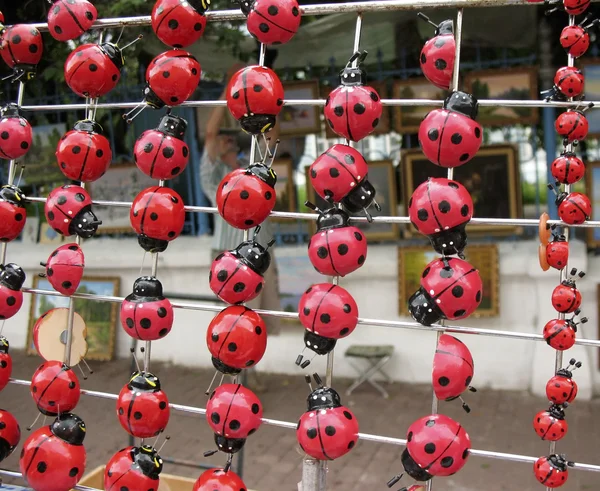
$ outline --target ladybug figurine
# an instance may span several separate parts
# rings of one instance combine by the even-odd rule
[[[132,338],[145,341],[154,341],[165,337],[172,329],[174,314],[171,302],[163,296],[163,288],[161,282],[155,277],[144,276],[135,280],[132,293],[125,298],[121,305],[120,316],[121,323],[124,329]]]
[[[0,26],[0,55],[9,68],[13,69],[13,74],[9,77],[12,82],[32,80],[36,75],[36,70],[43,54],[43,42],[42,37],[37,28],[24,24],[18,24],[10,27]]]
[[[453,475],[465,465],[471,450],[471,442],[469,436],[461,425],[449,417],[441,414],[434,414],[418,419],[408,428],[406,449],[402,452],[401,461],[405,471],[408,475],[417,481],[424,482],[429,480],[433,477],[443,477]],[[388,482],[388,487],[392,487],[401,479],[402,475],[397,475]]]
[[[0,264],[0,320],[8,319],[14,316],[21,308],[23,301],[23,294],[21,289],[26,278],[26,275],[21,267],[13,263],[3,265]]]
[[[555,233],[556,226],[552,226],[551,229],[553,230],[552,235],[553,240],[548,243],[545,250],[545,254],[548,265],[558,270],[562,270],[568,264],[569,252],[569,245],[565,236],[566,235]]]
[[[355,301],[348,291],[341,287],[330,283],[314,284],[306,290],[300,299],[298,307],[300,321],[305,328],[304,339],[305,347],[319,355],[325,355],[333,350],[338,339],[346,337],[352,333],[358,324],[358,307]],[[302,354],[296,359],[296,365],[306,368],[312,360],[303,360]]]
[[[256,135],[271,131],[275,125],[277,116],[283,108],[284,90],[283,86],[277,75],[269,68],[255,65],[243,68],[234,74],[230,80],[226,90],[227,106],[232,116],[240,122],[242,130],[249,134]]]
[[[421,123],[418,134],[419,144],[424,154],[432,163],[445,168],[453,168],[463,165],[471,160],[477,153],[482,143],[482,127],[476,120],[478,109],[478,102],[474,96],[460,91],[456,91],[446,98],[442,109],[437,109],[430,112]]]
[[[310,167],[310,176],[311,182],[317,193],[324,199],[329,199],[342,204],[349,213],[355,213],[364,210],[368,220],[372,223],[372,218],[367,209],[373,204],[379,212],[381,209],[375,200],[376,191],[373,185],[367,180],[368,166],[363,156],[356,150],[348,145],[336,144],[316,159]]]
[[[259,314],[243,305],[226,307],[211,321],[206,332],[206,342],[212,357],[213,366],[221,373],[229,375],[236,375],[244,369],[254,366],[261,360],[266,350],[267,342],[267,333],[265,323]]]
[[[195,483],[192,491],[235,491],[248,489],[247,487],[240,477],[235,473],[229,469],[210,469],[203,472]]]
[[[568,467],[574,465],[574,463],[566,460],[565,456],[554,454],[546,457],[541,457],[533,464],[534,475],[539,482],[548,488],[556,488],[565,484],[568,478]]]
[[[19,115],[19,109],[17,105],[12,103],[5,106],[0,109],[0,159],[12,160],[19,159],[26,155],[32,144],[33,135],[31,126],[27,120]]]
[[[476,310],[482,300],[482,281],[477,269],[464,260],[456,258],[439,258],[429,263],[422,273],[419,290],[412,295],[409,300],[409,310],[413,318],[422,325],[429,326],[443,319],[456,320],[466,318]]]
[[[137,140],[134,147],[134,160],[138,168],[145,174],[153,179],[164,180],[172,179],[180,175],[185,169],[189,160],[189,148],[184,139],[187,126],[187,120],[167,113],[161,120],[157,127],[143,132]]]
[[[551,5],[558,4],[557,6],[547,11],[547,15],[551,13],[558,10],[563,10],[570,15],[579,15],[584,13],[588,8],[590,6],[591,0],[545,0],[545,4]]]
[[[198,87],[201,75],[201,68],[199,62],[192,54],[182,50],[177,49],[167,51],[155,57],[146,70],[146,85],[144,89],[144,101],[122,117],[130,123],[147,107],[154,109],[160,109],[166,106],[171,107],[177,106],[188,100]]]
[[[340,86],[332,91],[326,100],[324,111],[326,121],[334,133],[351,141],[359,141],[371,134],[379,124],[383,109],[379,95],[375,89],[366,85],[367,76],[365,70],[360,67],[367,55],[367,51],[354,53],[346,66],[340,74]]]
[[[553,403],[549,408],[549,409],[538,412],[535,416],[533,422],[533,426],[536,433],[540,436],[542,440],[553,441],[557,441],[563,438],[567,433],[568,429],[568,425],[565,419],[564,411],[562,407]]]
[[[430,24],[435,28],[435,36],[426,42],[421,52],[420,59],[420,65],[424,75],[432,84],[441,89],[449,90],[454,70],[455,59],[456,43],[454,35],[454,24],[452,20],[445,20],[438,25],[433,22],[426,16],[419,12],[418,17]]]
[[[209,274],[209,284],[212,291],[224,302],[234,305],[241,304],[255,299],[263,289],[265,281],[263,276],[269,268],[271,261],[271,256],[268,250],[276,241],[270,241],[265,248],[255,240],[261,227],[256,227],[254,239],[242,242],[236,249],[219,254],[213,261]]]
[[[206,26],[207,21],[204,14],[210,5],[210,0],[187,0],[182,2],[181,0],[158,0],[154,5],[151,16],[151,22],[152,28],[157,37],[165,44],[174,48],[183,48],[192,45],[202,37]]]
[[[462,341],[455,337],[446,334],[442,334],[439,339],[433,361],[432,382],[436,397],[440,400],[451,401],[457,398],[461,400],[463,409],[468,413],[471,411],[469,407],[460,396],[465,390],[476,391],[476,389],[470,386],[474,373],[474,364],[472,356],[468,348]]]
[[[3,409],[0,409],[0,462],[6,459],[12,453],[19,443],[21,435],[20,427],[14,416],[9,412]]]
[[[579,322],[575,322],[575,318],[580,315],[581,311],[577,309],[571,319],[553,319],[547,322],[543,330],[543,336],[548,345],[557,350],[562,351],[569,349],[574,345],[576,337],[577,327],[578,325],[587,323],[589,319],[582,317]]]
[[[554,78],[554,85],[552,89],[545,91],[541,93],[542,97],[547,101],[553,100],[558,101],[565,101],[569,98],[575,98],[582,94],[584,89],[584,76],[581,70],[575,67],[566,66],[558,69]]]
[[[554,289],[551,297],[553,307],[560,313],[571,313],[578,309],[581,305],[582,300],[581,293],[577,290],[576,285],[575,277],[583,278],[585,276],[585,272],[581,271],[577,274],[577,269],[573,268],[570,272],[571,278],[566,279]]]
[[[142,445],[138,447],[130,446],[118,451],[109,461],[105,467],[104,476],[104,489],[109,490],[120,490],[124,488],[128,490],[157,490],[159,487],[159,476],[163,468],[163,462],[157,450],[148,445]]]
[[[558,134],[563,137],[563,143],[566,147],[571,142],[574,146],[587,137],[589,129],[589,123],[587,118],[584,113],[591,108],[594,107],[594,103],[590,102],[584,109],[574,109],[566,111],[559,115],[555,123],[555,127]]]
[[[308,254],[312,265],[320,274],[331,276],[346,276],[361,267],[365,262],[367,255],[367,239],[359,228],[349,225],[349,215],[343,210],[334,206],[325,210],[320,210],[312,203],[306,201],[305,205],[319,213],[317,221],[317,231],[310,240],[308,246]]]
[[[589,17],[587,17],[577,25],[571,25],[564,28],[560,37],[560,43],[567,53],[574,58],[579,58],[585,54],[589,48],[590,44],[590,29],[596,27],[600,21],[596,18],[591,22]]]
[[[225,176],[219,185],[216,195],[217,208],[221,217],[231,226],[239,229],[246,230],[261,224],[270,215],[276,203],[276,193],[275,186],[278,178],[271,167],[276,151],[276,147],[270,164],[265,163],[270,151],[266,151],[262,161],[254,163],[246,169],[236,169]]]
[[[31,395],[39,411],[46,416],[56,416],[61,413],[66,412],[70,412],[77,406],[81,394],[79,381],[74,371],[61,361],[46,361],[38,367],[31,380],[30,391]]]
[[[587,196],[581,193],[576,192],[570,193],[557,191],[558,183],[554,184],[548,184],[548,188],[552,190],[555,194],[557,196],[555,201],[558,208],[558,214],[560,219],[567,224],[572,225],[581,224],[590,219],[592,208],[591,202]]]
[[[271,45],[277,45],[284,44],[290,41],[299,29],[301,19],[299,5],[297,0],[238,0],[242,11],[247,18],[247,27],[250,34],[262,44]]]
[[[97,18],[97,11],[93,4],[86,0],[53,0],[54,4],[49,10],[47,20],[50,34],[56,40],[64,42],[74,40],[79,37],[90,28]]]
[[[574,184],[582,179],[585,174],[585,165],[582,160],[577,157],[573,151],[565,151],[557,158],[553,162],[551,166],[551,171],[552,175],[557,182],[564,184]]]
[[[46,263],[39,263],[46,268],[46,273],[39,275],[47,278],[54,289],[63,295],[70,296],[74,294],[78,288],[83,275],[85,265],[83,252],[80,246],[75,243],[71,243],[59,247],[51,254]]]
[[[206,407],[206,419],[214,434],[214,440],[219,451],[230,454],[234,454],[243,448],[247,438],[254,433],[261,426],[263,410],[260,400],[251,390],[239,384],[225,384],[218,387],[211,395]],[[213,451],[204,455],[210,455],[217,452]]]
[[[24,443],[20,459],[20,470],[23,477],[30,487],[39,491],[62,491],[69,490],[75,487],[85,472],[86,462],[86,451],[83,443],[86,433],[86,426],[82,419],[74,414],[65,412],[60,414],[51,425],[40,428],[31,434]]]
[[[582,367],[582,362],[577,362],[573,357],[566,368],[559,369],[553,377],[546,383],[546,395],[551,402],[557,405],[569,404],[573,402],[578,392],[578,387],[575,381],[574,382],[572,372],[576,369]]]
[[[467,244],[467,235],[465,229],[466,225],[472,219],[474,208],[472,198],[464,186],[456,181],[443,178],[430,178],[418,186],[409,200],[409,215],[411,222],[419,232],[427,236],[436,252],[445,256],[457,254],[461,256]]]
[[[26,220],[25,196],[19,188],[13,185],[5,185],[0,188],[0,242],[9,242],[19,237],[24,227]]]
[[[185,221],[185,212],[183,200],[180,195],[173,190],[163,186],[153,186],[141,191],[134,200],[130,212],[130,221],[138,236],[139,245],[146,251],[153,253],[166,251],[169,242],[175,239],[181,234]]]
[[[8,341],[4,336],[0,336],[0,391],[4,389],[8,383],[10,378],[12,374],[12,358],[9,352],[9,345]]]
[[[351,410],[341,404],[340,396],[334,389],[324,386],[319,376],[315,373],[313,376],[318,387],[311,392],[307,399],[307,411],[301,416],[297,426],[296,436],[301,449],[312,458],[320,460],[334,460],[345,455],[354,448],[359,438],[359,424]],[[310,387],[310,376],[305,377]]]
[[[50,226],[58,233],[64,236],[78,235],[80,237],[85,239],[90,238],[96,233],[98,226],[102,223],[92,211],[92,202],[91,198],[86,190],[80,186],[72,185],[64,185],[51,191],[47,198],[45,205],[45,216]]]

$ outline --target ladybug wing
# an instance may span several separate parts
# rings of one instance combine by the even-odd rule
[[[40,32],[35,28],[23,24],[16,25],[6,30],[2,37],[2,43],[1,50],[2,56],[8,65],[12,67],[19,65],[36,65],[40,62],[43,52],[43,44]]]
[[[80,1],[76,3],[60,0],[51,7],[48,13],[48,22],[50,30],[50,34],[58,41],[67,41],[75,39],[88,30],[97,18],[97,10],[90,2],[84,1]]]
[[[0,119],[0,157],[4,158],[8,160],[20,158],[27,154],[32,142],[32,129],[28,121],[23,118],[10,117],[8,118]]]
[[[4,320],[13,317],[20,309],[22,305],[23,301],[23,293],[19,290],[12,290],[8,288],[4,287],[0,287],[0,319]]]
[[[8,353],[0,353],[0,391],[4,389],[8,383],[10,378],[12,374],[12,356]]]
[[[209,282],[211,290],[220,298],[226,302],[232,304],[239,304],[256,298],[261,291],[264,285],[264,278],[243,263],[229,252],[225,252],[219,256],[213,261],[209,275]]]
[[[437,87],[445,90],[449,89],[454,68],[456,43],[453,35],[439,35],[427,41],[422,50],[420,60],[421,67],[426,78]]]
[[[200,14],[188,3],[182,3],[178,0],[162,0],[155,3],[151,17],[152,23],[152,27],[158,38],[165,44],[178,48],[184,48],[196,42],[203,34],[206,24],[206,17]]]
[[[427,158],[433,163],[437,165],[442,165],[440,162],[440,136],[445,125],[449,117],[449,111],[441,109],[437,109],[428,113],[428,114],[421,123],[419,129],[418,138],[421,149]]]
[[[0,430],[0,461],[2,461],[12,453],[20,441],[21,435],[20,427],[17,421],[11,413],[5,410],[0,410],[0,421],[2,424]]]
[[[448,400],[453,399],[459,396],[469,387],[474,373],[473,361],[470,353],[464,344],[454,337],[447,335],[442,335],[434,356],[432,377],[434,390],[437,398],[443,400]],[[450,339],[441,339],[445,337]]]
[[[120,392],[117,402],[117,414],[122,427],[130,434],[139,438],[148,438],[158,435],[164,430],[168,423],[170,415],[170,407],[165,393],[161,391],[155,392],[136,392],[129,389],[126,384]]]
[[[226,176],[220,185],[217,194],[217,205],[220,213],[225,221],[236,228],[246,230],[260,224],[268,217],[276,202],[276,194],[275,190],[255,176],[246,174],[245,170],[240,169]]]
[[[288,42],[298,30],[300,25],[301,19],[298,2],[297,0],[278,0],[276,7],[272,2],[268,0],[255,0],[254,10],[260,15],[252,15],[248,20],[254,22],[258,19],[259,29],[262,33],[264,26],[260,25],[260,20],[268,20],[268,22],[285,33],[279,36],[284,38],[280,42]]]
[[[367,255],[367,240],[363,233],[356,227],[346,227],[338,229],[334,229],[331,233],[327,233],[325,237],[331,259],[330,260],[333,268],[341,276],[347,275],[361,267],[365,262]]]
[[[130,446],[120,450],[113,455],[105,467],[104,478],[104,489],[109,490],[113,489],[117,481],[121,483],[123,479],[127,478],[126,474],[132,474],[131,469],[133,462],[131,455],[133,448]],[[131,488],[127,486],[129,490],[138,488]]]
[[[309,455],[320,460],[334,460],[344,455],[353,448],[358,440],[359,425],[356,417],[345,407],[307,412],[301,417],[297,431],[297,438],[303,450]]]
[[[17,238],[22,231],[26,222],[26,212],[25,208],[20,207],[6,201],[0,201],[0,242],[8,242]]]

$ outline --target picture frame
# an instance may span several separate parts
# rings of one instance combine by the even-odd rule
[[[125,163],[117,165],[113,164],[99,180],[89,183],[87,189],[93,200],[121,201],[128,202],[133,201],[139,192],[148,187],[158,185],[158,181],[151,178],[140,171],[134,163]],[[120,233],[134,233],[130,220],[130,209],[126,207],[101,207],[97,211],[98,218],[103,221],[95,235],[102,235]]]
[[[518,100],[539,100],[540,96],[538,89],[538,67],[517,67],[515,68],[506,68],[474,71],[467,73],[464,79],[464,90],[479,99]],[[484,127],[495,126],[508,126],[517,124],[532,125],[539,123],[539,109],[531,107],[503,107],[479,106],[477,121]]]
[[[65,241],[65,237],[54,230],[47,222],[43,222],[40,226],[39,241],[42,244],[50,244],[59,245]]]
[[[483,283],[483,294],[480,306],[469,318],[479,318],[498,317],[500,310],[499,287],[499,263],[498,249],[496,244],[469,245],[465,250],[465,257],[468,262],[478,269]],[[411,295],[419,289],[423,270],[427,264],[440,256],[429,246],[417,246],[415,247],[398,247],[398,311],[401,316],[411,316],[408,307],[408,301]]]
[[[600,219],[600,161],[586,162],[586,174],[585,179],[586,195],[589,197],[592,204],[592,213],[591,220],[596,220]],[[586,228],[586,242],[588,247],[592,248],[596,248],[600,247],[600,229],[596,228]]]
[[[585,79],[584,87],[585,99],[589,101],[594,100],[600,97],[600,58],[587,58],[584,60],[577,60],[577,63],[580,67]],[[600,138],[600,113],[597,111],[587,111],[585,114],[589,125],[588,138]],[[581,106],[585,106],[584,101]]]
[[[518,149],[512,145],[491,145],[482,147],[470,162],[454,169],[454,179],[464,185],[471,194],[474,204],[474,217],[503,218],[521,218],[523,213],[523,204],[520,179]],[[401,158],[402,191],[403,212],[408,216],[408,202],[417,186],[431,177],[447,177],[447,169],[432,164],[419,149],[403,151]],[[469,234],[505,235],[512,233],[517,234],[522,232],[522,228],[517,226],[512,227],[492,225],[485,225],[471,228]],[[413,225],[406,225],[406,234],[408,238],[414,233],[418,233]]]
[[[114,302],[105,302],[79,298],[74,298],[75,311],[80,314],[86,323],[88,348],[85,360],[109,361],[114,359],[117,323],[120,305]],[[45,295],[33,295],[31,303],[27,339],[27,354],[34,355],[38,354],[33,342],[33,328],[38,318],[50,309],[69,306],[70,297],[60,296],[57,292],[57,296]],[[120,277],[84,276],[77,290],[78,293],[87,293],[105,296],[120,296]],[[47,279],[34,276],[32,289],[54,290]]]
[[[395,80],[393,84],[392,94],[394,99],[427,99],[444,100],[447,96],[449,92],[435,86],[424,77],[417,77],[403,80]],[[394,106],[394,128],[397,133],[401,134],[418,134],[420,123],[433,108],[430,106]]]
[[[382,211],[377,211],[373,205],[367,210],[373,217],[382,216],[397,216],[396,170],[391,160],[368,162],[369,170],[368,179],[376,190],[376,200]],[[362,230],[368,240],[376,241],[389,240],[397,240],[399,233],[399,224],[383,223],[354,222],[353,225]],[[321,209],[331,206],[316,193],[311,183],[309,173],[310,168],[308,165],[305,169],[306,177],[306,193],[307,199]],[[309,225],[311,236],[316,232],[316,222],[311,220]],[[304,207],[304,212],[312,212],[308,208]]]
[[[303,136],[313,134],[317,134],[321,132],[321,114],[322,108],[318,106],[306,106],[298,105],[296,106],[283,106],[282,110],[278,118],[281,136]],[[317,80],[311,80],[309,81],[296,81],[283,83],[286,99],[302,100],[319,99],[319,84]]]
[[[276,203],[273,211],[286,212],[297,212],[297,206],[294,177],[294,167],[291,159],[276,159],[271,166],[277,176],[277,181],[275,186],[276,196]],[[271,220],[276,221],[290,221],[282,218],[272,217]]]

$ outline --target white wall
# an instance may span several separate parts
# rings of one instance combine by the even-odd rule
[[[528,333],[541,333],[544,323],[555,316],[550,301],[550,293],[558,281],[558,272],[552,270],[545,273],[539,268],[537,257],[537,242],[529,241],[500,243],[500,317],[464,320],[460,325]],[[544,343],[477,335],[459,335],[473,352],[476,368],[473,384],[477,387],[530,390],[543,395],[546,380],[553,375],[554,351]],[[426,331],[376,327],[360,325],[350,337],[338,342],[335,373],[341,376],[354,376],[355,372],[344,360],[341,354],[349,344],[394,344],[397,352],[385,369],[394,380],[430,383],[431,364],[435,342],[435,333]],[[361,317],[391,320],[412,320],[398,317],[397,250],[395,246],[373,246],[364,267],[341,280],[341,285],[352,293],[358,304]],[[160,255],[158,275],[166,290],[196,294],[211,294],[208,284],[210,237],[184,237],[173,242],[165,254]],[[174,329],[166,338],[153,344],[152,358],[184,365],[212,367],[205,343],[206,327],[215,313],[176,309]],[[86,275],[121,276],[121,296],[129,295],[134,281],[139,275],[143,252],[134,239],[95,239],[83,243],[86,260]],[[578,332],[579,337],[597,338],[597,300],[596,287],[600,280],[600,258],[587,258],[584,243],[574,241],[571,245],[571,266],[583,269],[589,274],[579,282],[584,299],[582,311],[591,321]],[[300,373],[294,362],[302,346],[303,330],[284,326],[281,334],[269,337],[267,352],[257,368],[263,371],[282,373]],[[565,354],[565,360],[573,356],[585,363],[576,373],[581,398],[591,398],[593,388],[600,394],[600,374],[597,369],[597,349],[576,346]],[[45,261],[55,246],[39,244],[9,244],[7,262],[14,262],[22,266],[27,274],[26,286],[31,286],[33,276],[43,271],[38,262]],[[23,348],[25,344],[31,295],[26,294],[21,312],[5,323],[4,333],[14,348]],[[129,356],[129,338],[118,324],[117,357]],[[278,247],[276,257],[307,253],[305,247]],[[325,357],[316,357],[311,370],[325,371]],[[150,255],[145,260],[144,274],[150,274]]]

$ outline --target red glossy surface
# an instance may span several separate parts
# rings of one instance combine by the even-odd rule
[[[121,74],[120,70],[103,49],[98,44],[85,44],[75,49],[67,58],[64,65],[65,81],[74,93],[82,97],[90,96],[94,98],[104,96],[114,89],[120,80]]]
[[[76,39],[89,29],[97,18],[97,11],[93,4],[86,0],[58,0],[49,8],[48,15],[48,20],[49,32],[53,38],[59,41],[67,41]]]
[[[474,374],[474,364],[472,356],[468,348],[463,342],[456,338],[443,333],[440,337],[434,357],[433,361],[432,382],[436,397],[441,400],[456,398],[468,389]]]
[[[201,68],[199,63],[195,57],[186,51],[180,50],[169,50],[155,57],[148,67],[146,73],[146,80],[154,94],[167,106],[176,106],[188,100],[197,88],[200,81],[201,73]]]
[[[176,48],[183,48],[192,45],[202,37],[206,26],[206,17],[200,13],[187,2],[182,2],[179,0],[158,0],[154,5],[151,16],[151,23],[153,31],[162,42],[169,46]]]
[[[147,188],[139,193],[134,200],[132,206],[130,213],[130,220],[135,231],[139,234],[145,234],[150,237],[156,239],[171,241],[178,237],[182,232],[185,220],[185,212],[183,200],[176,192],[169,188],[156,186]]]
[[[257,396],[250,390],[239,384],[225,384],[218,387],[211,395],[206,407],[206,418],[209,425],[215,433],[230,439],[244,439],[255,432],[262,424],[261,420],[263,412],[262,404]]]
[[[247,487],[240,477],[232,471],[230,470],[226,472],[222,469],[209,469],[202,473],[194,484],[193,491],[237,491],[246,490]]]
[[[71,412],[77,405],[81,396],[80,388],[80,384],[74,371],[59,361],[46,361],[40,365],[34,374],[31,381],[30,390],[31,395],[37,407],[44,415],[55,416],[60,413]]]

